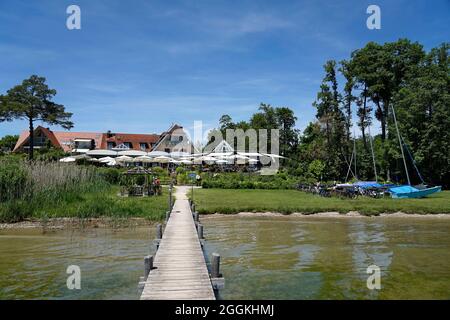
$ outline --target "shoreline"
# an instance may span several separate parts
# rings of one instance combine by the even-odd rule
[[[251,217],[284,217],[307,218],[319,218],[317,217],[326,218],[369,218],[373,219],[380,218],[435,218],[450,219],[450,214],[444,213],[431,213],[423,214],[405,213],[400,211],[391,213],[367,214],[362,214],[357,211],[352,211],[345,213],[341,213],[333,211],[328,212],[308,213],[296,212],[285,214],[277,212],[250,212],[228,213],[229,214],[219,213],[203,214],[202,217],[211,217],[209,218],[228,216]]]
[[[46,220],[38,219],[34,219],[11,223],[0,223],[0,230],[41,228],[51,230],[78,228],[113,228],[117,229],[124,228],[155,225],[159,221],[152,221],[141,217],[119,218],[102,217],[98,218],[90,218],[86,219],[80,218],[51,218]],[[305,219],[312,218],[335,218],[339,219],[360,218],[374,219],[379,218],[422,218],[427,219],[431,218],[438,219],[450,219],[450,214],[442,213],[414,214],[399,212],[374,214],[368,215],[362,214],[356,211],[351,211],[344,214],[342,213],[330,211],[331,212],[308,213],[294,212],[289,214],[285,214],[277,212],[248,212],[230,213],[226,214],[222,213],[217,213],[201,214],[202,219],[214,219],[214,218],[234,216],[247,218],[252,217],[285,217]]]
[[[40,228],[48,230],[55,230],[75,228],[113,228],[115,229],[144,226],[151,226],[159,222],[139,217],[123,218],[112,218],[108,217],[92,218],[69,218],[50,218],[46,220],[38,219],[33,219],[12,223],[0,223],[0,230],[21,229],[27,229]]]

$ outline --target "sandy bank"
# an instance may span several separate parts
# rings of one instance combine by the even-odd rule
[[[148,220],[144,218],[110,218],[106,217],[104,218],[91,218],[87,219],[73,218],[52,218],[45,220],[30,220],[14,223],[0,223],[0,229],[16,229],[39,228],[53,229],[76,228],[121,228],[143,226],[155,224],[156,222]]]
[[[5,229],[16,229],[39,228],[54,229],[77,228],[122,228],[142,226],[151,226],[158,222],[148,220],[144,218],[132,217],[134,218],[106,218],[92,218],[88,219],[72,218],[53,218],[46,220],[30,220],[14,223],[0,223],[0,230]],[[430,219],[428,218],[450,219],[450,214],[412,214],[400,212],[390,213],[383,213],[376,215],[364,215],[356,211],[352,211],[344,214],[337,212],[324,212],[308,214],[297,212],[289,214],[284,214],[276,212],[241,212],[234,214],[224,214],[218,213],[201,215],[202,219],[207,219],[211,218],[228,216],[251,217],[288,217],[305,219],[312,218],[337,218],[341,219],[352,218],[365,218],[369,219],[384,218],[417,218]]]

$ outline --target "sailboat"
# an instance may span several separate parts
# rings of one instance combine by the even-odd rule
[[[393,116],[398,138],[402,156],[408,183],[408,185],[397,186],[391,187],[389,189],[392,198],[421,198],[441,191],[441,186],[429,187],[423,183],[424,181],[415,163],[415,161],[406,145],[402,139],[399,130],[396,117],[395,111],[393,106],[391,105]],[[422,184],[418,186],[412,186],[411,184],[405,157],[404,152],[404,145],[407,151],[418,174],[422,182]]]

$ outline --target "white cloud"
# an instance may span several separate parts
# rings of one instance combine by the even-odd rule
[[[205,26],[208,31],[216,34],[218,33],[223,36],[232,37],[236,37],[243,36],[248,34],[265,32],[278,29],[282,29],[292,27],[294,24],[284,19],[279,18],[273,15],[264,14],[250,13],[239,17],[219,18],[216,17],[205,20]]]

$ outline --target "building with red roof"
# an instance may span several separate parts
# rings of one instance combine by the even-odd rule
[[[38,149],[51,146],[55,148],[59,148],[68,153],[85,153],[90,150],[98,149],[121,150],[138,150],[148,152],[154,150],[158,147],[170,152],[176,147],[175,141],[172,135],[176,136],[174,130],[177,129],[176,140],[180,142],[180,131],[182,132],[182,127],[178,125],[172,125],[170,129],[160,135],[156,134],[115,133],[110,131],[104,133],[92,132],[53,131],[48,128],[40,126],[36,127],[34,131],[34,149]],[[29,131],[22,131],[18,140],[12,152],[27,152],[29,148]],[[182,143],[190,143],[186,138]]]

